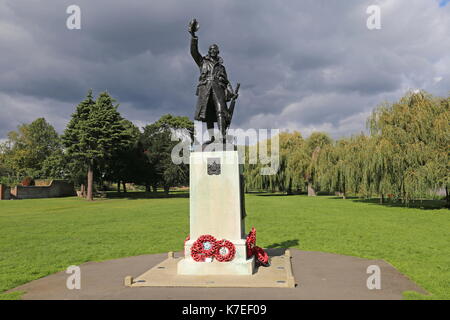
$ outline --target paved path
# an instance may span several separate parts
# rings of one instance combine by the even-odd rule
[[[400,273],[391,265],[382,260],[370,260],[328,253],[304,251],[291,249],[293,272],[298,286],[294,288],[182,288],[164,287],[158,288],[152,287],[130,288],[124,286],[124,277],[128,275],[136,277],[167,258],[167,254],[144,255],[100,262],[90,262],[81,265],[81,290],[67,290],[66,285],[68,274],[61,272],[36,280],[10,291],[22,290],[26,292],[22,299],[162,299],[166,300],[175,299],[185,299],[190,300],[203,299],[207,300],[214,299],[252,300],[267,299],[283,300],[302,299],[402,299],[402,291],[411,290],[426,294],[426,292]],[[370,275],[366,273],[369,265],[378,265],[381,270],[381,290],[369,290],[366,285],[367,279]],[[270,254],[281,254],[280,249],[271,249]]]

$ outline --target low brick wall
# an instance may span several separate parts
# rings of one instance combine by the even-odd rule
[[[6,185],[0,184],[0,200],[9,200],[10,198],[10,187],[9,189]]]
[[[34,184],[34,186],[48,186],[50,185],[52,181],[51,179],[49,180],[36,179]]]
[[[49,198],[62,197],[71,196],[75,196],[76,194],[73,184],[66,181],[58,180],[54,180],[47,186],[17,186],[11,189],[12,196],[16,199],[26,199]]]

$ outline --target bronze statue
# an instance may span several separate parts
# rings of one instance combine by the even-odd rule
[[[223,65],[223,61],[219,55],[219,47],[215,44],[210,45],[207,56],[202,56],[198,50],[198,38],[194,33],[199,30],[199,25],[195,18],[189,24],[188,30],[191,35],[191,43],[190,50],[193,58],[200,70],[200,74],[199,81],[196,92],[198,99],[194,119],[199,121],[206,122],[210,138],[205,144],[210,144],[216,140],[212,132],[214,128],[214,122],[217,122],[222,141],[226,144],[226,135],[227,129],[230,125],[235,103],[238,96],[239,84],[237,84],[236,91],[233,91],[232,87],[227,77],[226,69]],[[232,101],[229,110],[226,103],[230,101]]]

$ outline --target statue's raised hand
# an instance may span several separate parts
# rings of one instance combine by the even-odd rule
[[[199,24],[195,18],[194,19],[190,21],[188,29],[188,31],[194,38],[195,36],[195,31],[196,33],[199,29]]]

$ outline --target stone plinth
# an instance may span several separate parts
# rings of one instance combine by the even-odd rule
[[[189,275],[182,275],[177,273],[177,268],[182,260],[182,258],[171,256],[143,274],[134,279],[128,275],[124,280],[125,286],[134,287],[198,287],[221,288],[235,288],[239,287],[244,288],[295,288],[295,281],[292,270],[291,257],[288,249],[284,255],[275,255],[270,257],[271,265],[268,267],[260,267],[256,273],[248,275],[225,274]],[[215,262],[210,263],[201,263],[206,266],[212,266]],[[226,270],[226,266],[221,270]],[[234,266],[230,263],[229,266]]]
[[[248,275],[253,273],[255,263],[253,258],[247,259],[246,255],[244,219],[245,215],[245,209],[243,200],[242,167],[239,163],[238,151],[215,151],[213,152],[192,152],[190,158],[190,240],[185,243],[185,258],[178,263],[177,272],[181,275]],[[217,240],[225,239],[235,244],[236,252],[234,259],[229,262],[220,262],[214,259],[210,262],[195,262],[190,255],[191,246],[200,236],[207,234],[214,236]]]

